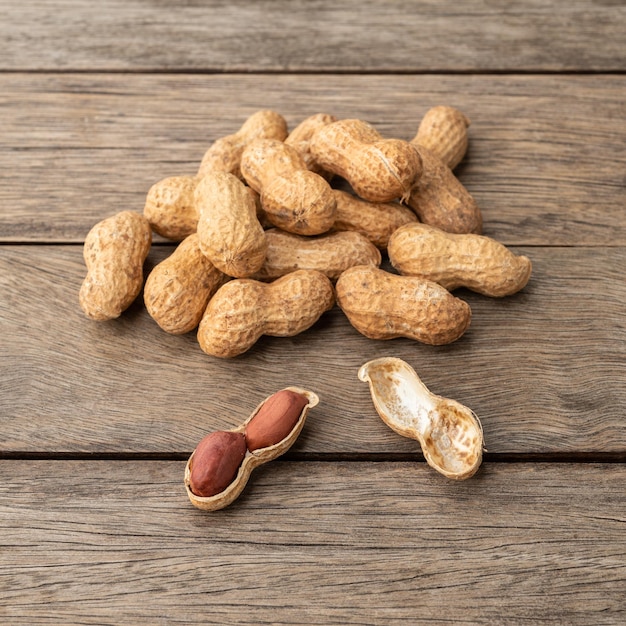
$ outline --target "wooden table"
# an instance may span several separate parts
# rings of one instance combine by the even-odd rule
[[[626,624],[626,427],[626,76],[626,9],[621,2],[430,2],[185,2],[23,0],[3,3],[0,30],[0,456],[0,622],[8,624]],[[431,347],[408,340],[372,341],[358,334],[336,307],[304,334],[288,339],[264,338],[247,354],[229,361],[209,357],[199,349],[194,333],[174,337],[158,329],[140,299],[118,320],[99,324],[83,316],[76,296],[85,273],[81,244],[92,225],[123,208],[141,212],[148,187],[165,176],[194,173],[206,148],[262,107],[280,111],[292,127],[313,112],[366,119],[387,136],[411,138],[425,110],[437,104],[456,106],[471,119],[469,154],[456,172],[482,208],[485,233],[533,259],[533,279],[519,295],[497,300],[458,290],[473,309],[473,323],[464,337],[449,346]],[[479,474],[464,482],[448,481],[425,464],[417,442],[397,436],[378,418],[356,370],[368,359],[390,355],[409,361],[432,390],[470,406],[482,420],[487,451]],[[186,458],[204,433],[241,424],[261,399],[288,384],[314,389],[321,397],[296,444],[285,456],[256,470],[241,497],[228,509],[208,514],[191,507],[182,484]],[[145,271],[171,253],[173,244],[156,238]]]

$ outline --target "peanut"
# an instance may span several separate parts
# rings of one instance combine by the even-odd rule
[[[455,401],[431,393],[412,368],[401,359],[384,357],[367,362],[359,369],[358,379],[368,383],[375,408],[381,418],[389,427],[400,435],[418,440],[428,464],[446,477],[457,480],[466,479],[474,475],[482,461],[483,443],[483,434],[480,422],[471,409]]]
[[[199,212],[197,231],[200,249],[213,265],[228,276],[240,278],[251,275],[261,267],[265,258],[267,243],[264,231],[256,216],[256,206],[245,186],[237,177],[228,173],[217,172],[213,174],[208,174],[199,181],[194,193],[195,203]]]
[[[285,389],[274,394],[265,401],[259,410],[247,424],[245,428],[245,434],[247,447],[251,452],[277,444],[281,441],[292,431],[309,399],[305,396],[289,389]]]
[[[415,148],[420,154],[423,166],[423,173],[411,191],[408,201],[408,205],[415,213],[421,222],[435,226],[447,232],[456,233],[480,233],[482,229],[482,216],[480,210],[472,196],[451,171],[436,155],[422,146],[416,144]]]
[[[436,282],[449,290],[464,287],[484,295],[494,297],[502,297],[516,293],[526,285],[530,277],[532,269],[531,261],[526,256],[517,256],[496,240],[484,236],[472,234],[451,234],[425,224],[416,223],[401,227],[391,236],[388,252],[391,263],[401,274],[421,277]]]
[[[397,198],[406,199],[421,174],[421,163],[420,156],[412,145],[405,141],[397,139],[385,139],[369,124],[363,121],[354,119],[346,119],[329,124],[319,129],[313,136],[310,142],[310,150],[316,162],[323,168],[346,179],[357,194],[364,199],[373,202],[388,202]]]
[[[204,154],[197,175],[201,177],[208,173],[226,172],[241,178],[240,163],[243,150],[251,141],[260,138],[276,139],[282,141],[286,138],[288,133],[287,124],[282,115],[270,110],[263,110],[255,113],[248,118],[236,133],[221,138],[215,141]]]
[[[381,262],[381,253],[368,239],[359,233],[351,231],[339,232],[310,237],[305,237],[275,229],[270,229],[265,232],[268,245],[265,261],[253,278],[264,281],[273,280],[298,269],[316,270],[321,271],[332,280],[336,280],[343,271],[354,265],[370,264],[378,267]]]
[[[181,242],[174,252],[151,271],[144,286],[144,301],[149,314],[164,331],[174,334],[183,334],[197,327],[210,298],[226,279],[225,275],[216,268],[212,264],[199,248],[198,235],[194,233]]]
[[[428,110],[422,119],[415,136],[410,143],[422,146],[429,150],[434,154],[446,165],[452,170],[461,162],[466,153],[468,146],[468,134],[467,130],[471,122],[461,111],[449,106],[435,106]]]
[[[152,186],[148,194],[143,212],[154,232],[166,238],[176,241],[180,241],[197,231],[199,212],[194,195],[197,186],[201,178],[189,176],[176,176],[163,179]],[[260,204],[259,195],[249,187],[245,188],[254,202],[258,220],[264,219],[264,213]]]
[[[246,440],[244,434],[230,431],[216,431],[203,438],[197,447],[191,465],[189,482],[190,488],[194,495],[202,497],[210,497],[222,492],[233,482],[246,453]]]
[[[287,144],[296,148],[305,161],[308,169],[320,175],[327,180],[332,179],[332,173],[325,170],[317,164],[310,150],[310,141],[313,135],[318,129],[331,123],[337,121],[337,117],[327,114],[321,113],[308,117],[292,130],[284,141]]]
[[[130,305],[140,293],[143,282],[143,265],[151,246],[151,230],[148,222],[141,214],[130,211],[123,211],[98,223],[90,230],[85,239],[83,253],[88,272],[81,286],[79,297],[80,305],[86,315],[94,320],[103,321],[119,317]]]
[[[173,176],[161,180],[151,186],[148,192],[143,212],[151,227],[154,232],[166,238],[176,241],[180,241],[196,231],[198,218],[198,214],[194,201],[194,193],[197,182],[197,178],[190,176]]]
[[[204,438],[188,459],[185,469],[184,484],[191,503],[199,509],[213,511],[226,507],[240,495],[255,468],[280,456],[292,446],[303,429],[308,411],[319,403],[319,397],[311,391],[296,387],[287,387],[262,401],[244,423],[229,431],[219,431]]]
[[[323,273],[313,270],[300,270],[286,275],[269,284],[249,279],[235,279],[222,286],[211,299],[200,323],[197,336],[201,349],[208,354],[224,358],[234,357],[249,350],[262,335],[282,337],[292,336],[304,331],[314,324],[324,312],[332,308],[335,299],[332,284]]]
[[[390,339],[400,337],[410,338],[430,345],[441,345],[453,342],[465,332],[471,322],[471,310],[467,303],[455,297],[438,284],[416,277],[396,275],[370,266],[355,266],[345,271],[339,278],[336,285],[337,302],[352,324],[361,334],[373,339]]]
[[[398,203],[374,203],[363,200],[352,194],[338,189],[333,191],[337,206],[336,219],[331,231],[355,231],[360,233],[368,239],[378,248],[383,250],[387,248],[389,238],[396,229],[405,224],[418,221],[416,215],[408,208]]]
[[[277,140],[265,139],[258,139],[248,145],[242,154],[241,165],[242,174],[248,185],[261,195],[261,204],[268,220],[276,226],[290,232],[303,235],[314,235],[329,231],[335,219],[336,203],[328,182],[316,173],[308,170],[305,161],[294,147]]]

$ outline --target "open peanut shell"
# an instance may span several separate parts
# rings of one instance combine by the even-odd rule
[[[476,472],[482,461],[483,443],[483,431],[479,420],[472,410],[456,401],[438,396],[430,392],[413,369],[400,358],[384,357],[367,362],[357,371],[360,381],[368,382],[374,405],[381,418],[389,427],[400,435],[418,440],[427,463],[446,477],[457,480],[467,479]]]
[[[257,449],[250,453],[248,449],[234,479],[226,489],[215,495],[208,497],[195,496],[190,487],[190,479],[195,449],[190,456],[185,467],[184,482],[189,499],[194,506],[202,510],[213,511],[224,508],[232,503],[240,495],[248,481],[252,472],[256,467],[273,460],[287,451],[294,443],[298,437],[304,425],[308,411],[319,403],[319,397],[312,391],[296,387],[286,387],[285,389],[298,393],[306,397],[308,401],[304,407],[294,427],[287,436],[277,443],[267,447]],[[246,421],[230,431],[244,433],[247,425],[254,417],[269,397],[267,397],[255,409]]]

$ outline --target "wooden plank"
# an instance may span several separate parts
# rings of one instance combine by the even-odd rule
[[[469,0],[465,2],[384,2],[377,0],[325,0],[290,2],[288,6],[273,1],[201,2],[142,2],[138,0],[107,0],[103,2],[26,0],[6,5],[0,29],[0,55],[3,70],[68,70],[291,71],[531,71],[624,70],[623,34],[626,29],[626,9],[621,2],[588,0],[540,2],[536,0],[512,4]]]
[[[0,248],[0,408],[4,432],[0,448],[3,453],[115,453],[188,455],[200,438],[209,431],[237,426],[264,397],[288,385],[306,386],[321,395],[321,405],[312,411],[304,432],[290,453],[293,457],[375,455],[388,458],[418,454],[418,443],[393,434],[374,413],[367,386],[357,380],[357,368],[371,358],[396,355],[413,365],[432,391],[468,405],[482,418],[488,452],[496,454],[625,454],[626,440],[623,418],[626,402],[626,328],[622,320],[626,297],[626,248],[513,248],[533,259],[534,273],[528,286],[517,295],[498,301],[460,290],[457,295],[470,303],[473,313],[472,326],[460,340],[447,346],[431,347],[410,340],[374,341],[357,334],[337,307],[323,317],[311,330],[292,338],[262,338],[248,353],[229,361],[207,356],[200,350],[193,332],[183,336],[167,335],[149,317],[140,298],[120,319],[102,324],[85,318],[76,299],[85,272],[81,246],[4,246]],[[171,247],[157,246],[151,251],[146,271],[167,254]]]
[[[520,624],[617,625],[626,621],[626,542],[623,487],[626,471],[623,465],[488,464],[472,479],[456,484],[410,463],[272,463],[256,470],[239,500],[225,510],[210,514],[191,507],[182,486],[182,462],[32,462],[4,461],[0,463],[0,519],[4,547],[0,559],[0,614],[10,624],[151,624],[223,624]]]
[[[457,173],[482,207],[486,234],[512,245],[626,245],[623,199],[626,132],[626,76],[321,76],[38,75],[0,74],[3,133],[0,149],[0,240],[6,242],[80,242],[95,222],[122,209],[142,210],[149,186],[167,176],[195,172],[206,147],[217,138],[235,131],[252,112],[265,107],[282,111],[292,127],[307,115],[326,110],[340,117],[360,117],[373,123],[384,135],[412,138],[424,111],[437,104],[457,106],[471,118],[469,155]]]

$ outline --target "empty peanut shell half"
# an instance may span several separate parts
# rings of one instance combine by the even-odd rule
[[[400,435],[418,440],[428,465],[450,479],[462,480],[471,477],[481,464],[483,447],[483,434],[480,422],[472,410],[453,400],[432,394],[409,365],[399,358],[385,357],[366,362],[358,371],[358,376],[361,381],[369,383],[372,399],[377,412],[385,423]]]
[[[208,496],[197,495],[192,488],[192,474],[197,472],[198,468],[194,468],[194,459],[199,446],[194,451],[189,458],[185,467],[184,482],[188,497],[193,505],[201,510],[212,511],[221,509],[229,505],[241,494],[252,472],[255,468],[276,458],[284,453],[294,444],[304,425],[308,410],[319,403],[319,398],[314,392],[296,387],[288,387],[264,399],[244,423],[224,433],[245,436],[247,446],[243,458],[233,479],[221,492]],[[226,471],[231,472],[231,459],[226,458],[217,462],[208,458],[203,461],[212,471],[219,472]],[[252,437],[248,438],[248,428],[256,416],[263,413],[261,426],[255,429],[253,446]],[[228,444],[220,447],[218,441],[218,446],[214,448],[218,454],[231,455],[239,454],[237,450],[233,451],[236,446]],[[203,476],[203,480],[218,484],[220,477]],[[271,437],[276,433],[281,433],[282,438],[272,443]],[[276,424],[272,422],[272,414],[268,415],[264,408],[269,408],[274,414]],[[282,436],[285,424],[289,424],[289,432]],[[297,416],[290,415],[292,409],[297,410]]]

